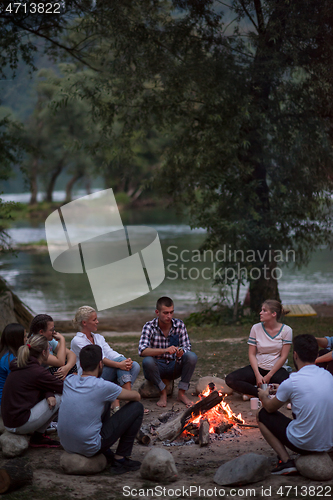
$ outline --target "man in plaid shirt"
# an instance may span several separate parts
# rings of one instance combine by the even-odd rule
[[[189,406],[193,404],[185,394],[194,371],[197,360],[196,354],[191,351],[191,345],[185,325],[180,319],[173,319],[174,309],[173,301],[168,297],[162,297],[157,301],[155,312],[157,316],[154,320],[146,323],[143,328],[139,344],[139,355],[144,357],[142,364],[145,378],[155,384],[160,389],[160,398],[156,405],[161,407],[165,407],[167,403],[167,399],[166,386],[162,379],[167,379],[172,380],[181,377],[179,384],[178,396],[178,400]]]

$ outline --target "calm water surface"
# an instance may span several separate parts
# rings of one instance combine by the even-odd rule
[[[118,307],[99,312],[100,316],[147,310],[154,312],[154,303],[159,296],[166,295],[173,297],[178,311],[186,312],[194,310],[199,297],[211,299],[218,294],[217,288],[212,288],[213,263],[207,258],[203,263],[203,256],[199,259],[197,250],[205,239],[205,231],[201,229],[191,230],[190,226],[180,219],[173,213],[163,210],[149,209],[125,212],[121,214],[124,225],[147,225],[156,229],[160,237],[166,269],[166,278],[160,286],[145,296]],[[46,312],[58,319],[71,319],[75,310],[82,304],[95,305],[86,274],[64,274],[54,271],[51,265],[48,253],[37,253],[19,252],[17,257],[8,255],[0,257],[0,272],[19,297],[36,313]],[[282,268],[283,275],[279,282],[280,295],[284,303],[333,303],[333,252],[324,249],[313,254],[310,264],[300,270]],[[9,231],[14,243],[22,243],[35,242],[45,238],[45,227],[43,222],[18,221]],[[246,287],[242,287],[241,298],[245,297]],[[221,263],[216,269],[224,265]]]

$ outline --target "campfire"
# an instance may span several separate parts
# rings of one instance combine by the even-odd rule
[[[205,390],[199,396],[199,400],[195,405],[188,409],[182,414],[162,424],[156,431],[158,438],[162,441],[167,441],[172,442],[178,438],[187,441],[193,439],[202,446],[207,445],[210,439],[210,435],[219,435],[223,434],[235,426],[235,428],[241,425],[246,425],[242,418],[241,414],[235,415],[228,404],[223,401],[226,395],[221,392],[216,391],[214,384],[209,384]]]

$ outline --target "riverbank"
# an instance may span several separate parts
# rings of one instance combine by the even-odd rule
[[[155,316],[154,311],[150,312],[127,312],[123,315],[118,314],[108,318],[99,318],[99,332],[141,332],[143,326],[146,322],[151,320]],[[314,333],[316,329],[316,321],[320,318],[333,318],[333,304],[311,304],[317,313],[317,317],[291,318],[286,317],[285,322],[293,327],[294,325],[306,330],[311,329],[302,333],[311,333],[317,335],[329,335],[329,333],[325,333],[318,330],[318,333]],[[56,328],[61,333],[75,333],[76,331],[71,320],[56,320]],[[249,325],[233,325],[232,326],[224,325],[220,327],[215,327],[215,332],[221,332],[221,334],[231,328],[239,331],[239,337],[247,334],[249,330]],[[189,314],[176,314],[177,318],[181,319],[186,321]],[[326,328],[330,328],[330,321],[324,323]],[[333,336],[333,323],[332,321],[331,333]]]

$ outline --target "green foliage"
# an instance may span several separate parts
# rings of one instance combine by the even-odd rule
[[[257,311],[265,297],[279,298],[274,272],[277,265],[274,252],[295,249],[297,266],[306,263],[312,250],[318,245],[330,241],[332,219],[332,119],[331,105],[326,97],[331,94],[332,80],[327,66],[333,58],[330,23],[333,18],[332,2],[311,0],[290,2],[238,0],[224,6],[231,24],[226,24],[226,16],[214,1],[130,2],[112,7],[112,11],[106,6],[85,19],[86,29],[92,29],[92,20],[99,24],[103,12],[101,39],[91,46],[99,70],[92,77],[76,81],[72,89],[74,94],[90,99],[95,113],[102,119],[110,132],[115,119],[120,123],[123,146],[130,147],[126,141],[137,128],[154,126],[160,131],[168,131],[172,139],[164,158],[162,169],[155,175],[162,189],[180,205],[188,207],[193,225],[208,228],[206,247],[216,249],[225,244],[244,251],[250,249],[262,255],[272,248],[273,258],[256,258],[249,267],[259,269],[260,277],[250,279],[251,307]],[[266,265],[269,274],[262,274]]]

